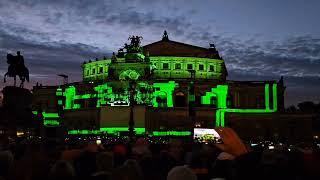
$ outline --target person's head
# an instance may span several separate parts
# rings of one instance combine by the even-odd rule
[[[113,167],[113,154],[110,152],[102,152],[98,154],[96,158],[96,162],[97,170],[100,171],[108,171],[112,169]]]
[[[20,51],[17,51],[17,55],[20,55]]]
[[[192,173],[192,170],[184,166],[177,166],[173,168],[169,171],[167,178],[167,180],[197,180],[197,177],[193,171]]]
[[[95,174],[89,178],[92,180],[111,180],[112,178],[112,174],[109,172],[103,172],[101,173]]]
[[[270,151],[266,150],[262,155],[260,164],[263,171],[263,176],[265,177],[269,177],[273,179],[275,179],[275,177],[289,177],[289,174],[294,174],[294,172],[290,172],[289,157],[288,159],[287,155],[281,152],[274,151]]]
[[[144,156],[139,162],[144,179],[149,179],[156,180],[160,178],[161,176],[160,165],[159,166],[158,161],[151,156]]]
[[[133,148],[133,153],[136,155],[142,155],[149,154],[150,152],[148,143],[144,138],[141,138],[137,139],[137,140]]]
[[[254,153],[249,153],[239,156],[232,160],[232,162],[228,170],[229,172],[229,178],[233,180],[239,179],[243,179],[250,180],[258,179],[260,170],[259,167],[260,163],[260,156]]]
[[[7,151],[2,151],[4,152],[0,152],[0,176],[2,176],[6,177],[8,172],[8,170],[13,161],[13,156],[11,152]]]
[[[128,173],[130,176],[130,178],[135,179],[141,179],[142,177],[142,173],[140,165],[138,164],[136,160],[131,159],[127,160],[124,164],[124,165],[127,169]]]
[[[143,178],[143,176],[141,172],[140,166],[139,165],[135,160],[129,159],[120,167],[115,169],[112,174],[112,179],[123,180],[139,180]]]
[[[176,158],[181,158],[182,153],[183,149],[182,142],[177,139],[170,139],[168,145],[168,150],[170,154]]]
[[[57,161],[51,169],[49,174],[49,178],[52,180],[70,179],[74,179],[75,177],[75,171],[73,167],[69,162],[65,161]]]

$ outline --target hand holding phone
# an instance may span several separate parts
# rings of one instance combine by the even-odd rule
[[[231,154],[235,156],[237,156],[248,153],[248,150],[245,145],[240,138],[231,128],[225,127],[223,128],[217,128],[216,130],[217,132],[220,136],[223,142],[222,144],[216,144],[216,148],[217,147],[223,151]]]

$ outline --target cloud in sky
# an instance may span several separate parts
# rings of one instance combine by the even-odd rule
[[[7,66],[5,60],[6,52],[22,51],[32,76],[32,83],[38,81],[56,83],[60,82],[56,74],[61,73],[69,74],[71,80],[77,81],[81,80],[81,63],[86,60],[109,55],[125,43],[129,35],[140,35],[144,37],[143,44],[147,44],[161,39],[162,33],[165,28],[169,33],[169,39],[206,47],[213,42],[224,58],[229,72],[229,79],[246,80],[255,80],[278,79],[283,75],[288,89],[287,100],[288,104],[308,99],[320,100],[319,94],[315,92],[320,89],[319,81],[320,73],[320,26],[317,22],[316,16],[319,12],[316,7],[320,2],[311,0],[307,3],[303,3],[297,0],[292,1],[272,2],[272,0],[260,3],[249,0],[245,2],[233,1],[187,1],[180,0],[170,1],[140,0],[98,1],[76,0],[78,1],[50,0],[0,0],[0,73],[6,72]],[[304,13],[297,13],[297,9],[309,9]],[[271,9],[278,9],[275,12],[271,13]],[[0,87],[5,86],[0,80]]]

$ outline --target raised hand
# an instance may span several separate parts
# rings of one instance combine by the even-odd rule
[[[228,153],[234,156],[239,156],[248,153],[248,150],[245,145],[240,138],[231,128],[225,127],[223,128],[216,128],[216,130],[221,137],[223,142],[222,144],[216,144],[217,147],[223,151]]]

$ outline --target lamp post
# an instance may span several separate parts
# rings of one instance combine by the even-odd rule
[[[44,118],[43,114],[42,105],[40,102],[38,105],[37,115],[36,117],[38,124],[36,125],[38,125],[37,129],[37,133],[40,137],[44,138],[45,136]]]
[[[195,108],[194,110],[195,102],[195,89],[194,85],[195,81],[195,72],[197,71],[193,70],[189,70],[189,71],[191,74],[191,80],[189,86],[188,102],[189,116],[193,125],[193,127],[194,127],[196,123],[195,118]]]
[[[135,122],[134,121],[133,110],[135,102],[134,98],[135,92],[135,83],[134,81],[130,81],[129,84],[129,91],[130,95],[129,93],[130,110],[130,115],[129,124],[128,122],[129,128],[128,127],[129,132],[129,136],[132,143],[133,139],[133,138],[135,134],[134,129]]]

